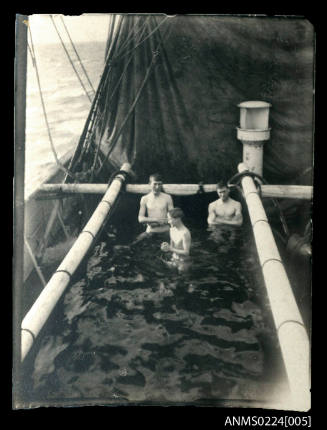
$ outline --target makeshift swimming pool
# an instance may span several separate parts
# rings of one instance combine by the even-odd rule
[[[26,378],[25,388],[32,404],[177,404],[202,404],[217,405],[229,402],[255,402],[264,404],[274,400],[285,380],[278,343],[270,317],[269,305],[265,297],[253,239],[250,230],[225,227],[211,231],[191,225],[192,239],[192,268],[186,273],[180,274],[161,263],[160,238],[142,241],[134,247],[129,247],[132,237],[117,236],[113,230],[105,235],[106,239],[99,242],[88,259],[84,276],[72,283],[58,305],[38,343],[36,350],[25,362]]]

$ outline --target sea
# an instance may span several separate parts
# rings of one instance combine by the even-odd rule
[[[27,71],[26,104],[25,172],[25,200],[29,197],[46,178],[50,167],[54,166],[56,162],[50,143],[49,132],[58,158],[76,147],[90,109],[91,103],[60,42],[34,46],[35,60],[34,65],[30,53],[28,57]],[[101,41],[75,43],[76,50],[92,85],[91,87],[86,77],[82,73],[82,68],[71,46],[69,52],[74,61],[74,66],[79,73],[85,88],[92,98],[92,86],[95,90],[100,80],[104,65],[106,41]],[[42,106],[36,71],[37,67],[44,104],[49,126],[49,131],[46,122]]]
[[[281,393],[287,392],[285,373],[268,300],[265,293],[251,228],[238,229],[228,228],[211,231],[187,217],[185,222],[192,234],[191,268],[184,274],[164,264],[160,249],[160,239],[141,242],[134,247],[130,245],[138,232],[118,232],[114,225],[108,225],[87,260],[78,278],[74,277],[37,341],[33,350],[24,362],[22,392],[26,407],[51,406],[118,405],[194,405],[264,407],[280,401]],[[36,52],[37,65],[52,138],[58,158],[76,146],[91,105],[60,44],[39,46]],[[43,114],[33,61],[28,59],[26,139],[25,197],[29,196],[45,178],[49,169],[55,163]],[[76,44],[76,48],[95,89],[99,81],[104,63],[105,42]]]

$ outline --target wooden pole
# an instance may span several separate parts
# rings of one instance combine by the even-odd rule
[[[261,185],[262,197],[283,198],[300,199],[307,200],[311,200],[313,196],[313,186],[291,185]]]
[[[26,107],[26,84],[27,62],[27,34],[28,16],[17,14],[15,28],[16,32],[15,51],[15,91],[14,95],[15,99],[14,111],[15,143],[15,157],[14,161],[15,165],[14,178],[14,214],[13,237],[14,241],[13,248],[13,331],[14,335],[13,340],[13,396],[12,403],[14,409],[18,408],[21,403],[21,395],[22,385],[20,360],[21,362],[20,346],[21,342],[20,329],[20,323],[22,316],[22,289],[24,274],[24,191],[25,141]]]
[[[34,341],[50,315],[55,306],[68,284],[72,276],[85,256],[96,236],[111,210],[115,201],[119,194],[122,185],[125,180],[124,175],[118,173],[112,182],[101,201],[88,222],[72,247],[31,308],[23,320],[21,326],[21,360],[23,361],[34,342]],[[125,163],[120,170],[129,173],[131,168],[129,164]]]
[[[291,185],[261,185],[261,191],[262,197],[287,198],[308,200],[312,199],[313,191],[313,186]],[[38,195],[42,197],[42,193],[51,193],[58,192],[67,193],[104,194],[107,189],[107,184],[81,184],[75,183],[73,184],[44,184],[40,186]],[[163,184],[163,190],[169,194],[176,195],[192,195],[197,194],[200,190],[200,186],[197,184]],[[141,194],[147,194],[150,190],[150,186],[147,184],[127,184],[126,191],[130,193]],[[216,184],[203,184],[203,191],[207,193],[216,191]]]
[[[243,176],[242,185],[252,225],[255,241],[274,321],[288,378],[292,398],[290,408],[296,410],[307,411],[310,407],[310,357],[309,340],[293,294],[292,288],[290,284],[278,250],[267,218],[257,190],[253,180],[250,176]],[[238,167],[239,173],[248,170],[245,164],[241,163]]]

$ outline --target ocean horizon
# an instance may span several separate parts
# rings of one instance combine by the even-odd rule
[[[58,159],[73,149],[77,144],[88,115],[91,103],[76,74],[60,42],[54,43],[40,44],[34,47],[37,66],[44,103],[52,139]],[[30,53],[28,52],[26,95],[25,161],[25,183],[24,192],[25,200],[43,183],[48,174],[49,167],[56,163],[51,147],[46,123],[42,107],[36,72]],[[92,84],[95,91],[99,83],[104,66],[106,41],[76,42],[75,47]],[[66,45],[73,58],[77,71],[82,70],[71,46]],[[86,78],[82,77],[84,85],[90,95],[93,91]]]

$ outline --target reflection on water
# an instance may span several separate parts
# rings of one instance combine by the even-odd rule
[[[110,240],[98,243],[88,261],[85,276],[71,286],[65,295],[54,326],[44,335],[33,365],[31,389],[33,399],[39,399],[48,404],[55,400],[63,402],[75,399],[100,399],[107,404],[123,402],[154,402],[185,403],[206,401],[213,403],[220,399],[238,399],[261,400],[272,393],[277,376],[272,374],[269,360],[279,354],[274,331],[267,322],[264,298],[260,297],[263,287],[254,283],[258,268],[252,240],[240,228],[220,228],[209,231],[192,228],[192,264],[189,272],[181,274],[165,266],[161,260],[160,244],[163,239],[158,237],[138,243],[135,247],[125,246],[111,231]],[[269,358],[264,344],[269,339]]]

